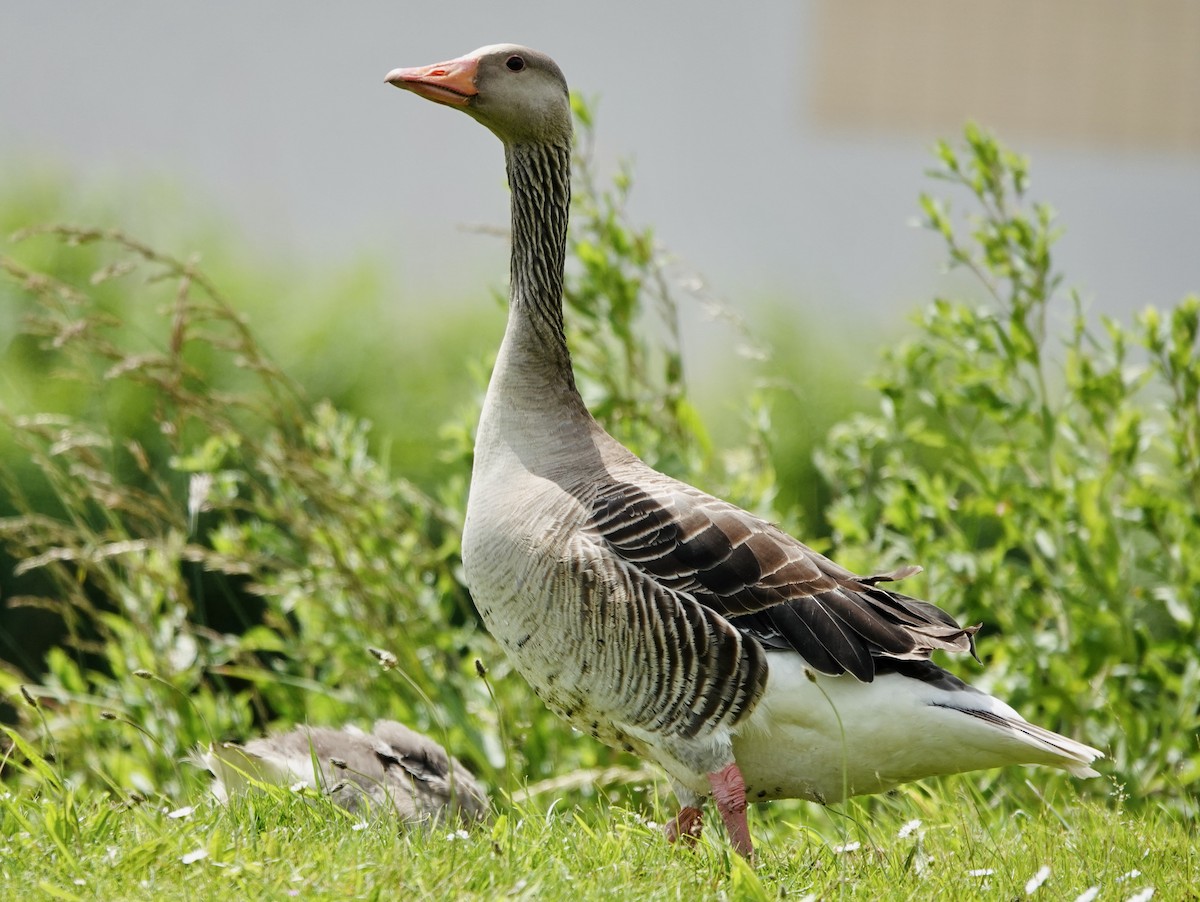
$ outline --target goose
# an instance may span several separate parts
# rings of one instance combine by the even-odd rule
[[[194,753],[191,761],[214,775],[211,791],[221,803],[259,783],[289,786],[299,784],[328,794],[335,803],[355,814],[393,806],[402,823],[410,825],[455,819],[465,824],[482,819],[488,811],[488,796],[470,772],[433,740],[393,720],[378,720],[369,734],[355,728],[299,727],[286,732],[269,734],[241,745],[231,742],[215,743]]]
[[[855,575],[759,517],[648,467],[593,419],[576,387],[563,326],[562,290],[570,194],[572,120],[566,79],[552,58],[522,46],[498,43],[436,65],[392,70],[385,81],[431,101],[460,110],[491,130],[504,145],[512,221],[509,314],[479,420],[461,550],[465,580],[484,624],[544,704],[584,733],[655,763],[666,772],[681,808],[665,829],[669,839],[694,842],[701,832],[703,803],[712,798],[736,853],[753,857],[746,804],[788,797],[831,803],[920,778],[1014,764],[1044,764],[1088,777],[1101,751],[1027,722],[1007,704],[967,685],[929,660],[934,650],[974,653],[975,626],[964,626],[934,605],[893,591],[884,585],[917,571],[914,567],[868,576]]]

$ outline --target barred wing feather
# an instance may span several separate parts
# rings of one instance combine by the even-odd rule
[[[899,579],[918,570],[912,567],[867,577],[857,576],[757,516],[655,472],[660,481],[610,482],[594,496],[590,526],[616,555],[662,585],[691,596],[767,648],[796,650],[814,669],[831,675],[848,672],[866,683],[875,678],[877,658],[927,659],[934,649],[973,652],[973,636],[978,627],[964,627],[936,606],[880,587],[879,583]]]

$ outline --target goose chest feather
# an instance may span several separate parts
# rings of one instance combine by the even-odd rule
[[[606,433],[589,414],[576,388],[563,328],[562,286],[570,192],[571,113],[566,82],[554,60],[526,47],[496,44],[434,66],[392,70],[387,81],[427,99],[462,110],[490,129],[503,143],[511,196],[512,234],[509,319],[481,413],[462,547],[465,576],[482,620],[541,699],[580,730],[658,763],[669,775],[682,807],[666,833],[692,841],[700,833],[702,804],[711,796],[738,852],[751,856],[746,802],[785,797],[832,801],[926,776],[1013,764],[1048,764],[1087,777],[1100,751],[1028,723],[1003,702],[968,686],[929,661],[933,651],[973,652],[973,633],[936,606],[884,587],[917,568],[870,576],[856,576],[774,526],[721,500],[651,469]]]

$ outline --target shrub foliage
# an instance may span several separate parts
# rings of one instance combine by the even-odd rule
[[[960,150],[940,142],[934,175],[971,202],[966,217],[954,218],[948,201],[922,196],[923,223],[945,240],[951,266],[967,269],[985,291],[983,303],[938,299],[921,314],[916,335],[887,353],[873,384],[879,395],[878,412],[853,418],[832,431],[819,463],[838,494],[828,513],[843,559],[884,557],[918,561],[926,566],[926,595],[969,620],[986,622],[981,642],[988,682],[1026,714],[1103,748],[1110,759],[1102,767],[1131,797],[1170,800],[1194,811],[1200,770],[1200,466],[1200,359],[1196,355],[1200,300],[1190,296],[1169,313],[1147,308],[1130,327],[1109,318],[1091,321],[1076,293],[1064,291],[1051,254],[1057,233],[1051,208],[1028,201],[1026,161],[972,125]]]

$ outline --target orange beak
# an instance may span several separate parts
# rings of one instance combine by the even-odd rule
[[[385,81],[399,88],[407,90],[437,103],[459,107],[466,106],[472,97],[478,94],[475,84],[479,60],[471,57],[463,57],[430,66],[395,69],[388,73]]]

